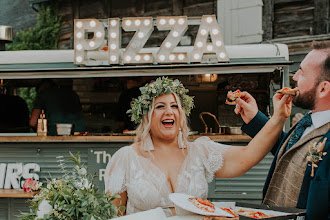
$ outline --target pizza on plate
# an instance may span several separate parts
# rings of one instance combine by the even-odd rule
[[[232,105],[236,105],[236,104],[235,100],[241,96],[241,91],[239,90],[237,90],[233,92],[232,91],[228,91],[227,96],[225,103],[225,104]]]
[[[207,212],[214,213],[215,209],[215,207],[213,203],[206,199],[198,198],[189,198],[190,202],[191,202],[198,208],[202,210]]]
[[[297,87],[293,89],[286,87],[285,87],[281,89],[276,91],[276,93],[285,94],[294,95],[294,97],[297,93],[298,90],[299,92],[299,88]]]
[[[274,215],[267,215],[260,211],[255,211],[251,209],[244,209],[243,208],[239,209],[235,210],[235,211],[237,214],[253,218],[257,219],[261,219],[265,218],[274,217]]]

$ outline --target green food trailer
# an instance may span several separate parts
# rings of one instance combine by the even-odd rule
[[[290,64],[287,45],[282,44],[253,44],[249,45],[230,45],[224,46],[229,59],[224,62],[214,62],[214,57],[205,56],[203,62],[134,64],[105,65],[105,62],[79,64],[76,59],[77,55],[75,50],[13,51],[0,51],[0,79],[8,81],[41,79],[45,78],[62,79],[79,79],[139,77],[148,76],[156,77],[160,76],[179,77],[196,84],[198,76],[208,75],[220,77],[252,74],[259,76],[279,74],[280,78],[280,87],[289,86],[289,68]],[[65,165],[69,170],[75,165],[67,160],[70,156],[69,152],[75,153],[80,152],[82,162],[87,165],[89,174],[96,174],[95,184],[99,186],[100,190],[104,190],[104,168],[111,157],[119,148],[132,144],[135,135],[111,132],[102,134],[90,133],[85,136],[76,135],[66,136],[39,136],[35,133],[0,133],[0,219],[16,219],[20,212],[28,210],[27,198],[33,196],[22,192],[22,182],[28,178],[36,178],[45,184],[47,179],[63,176],[56,157],[63,156],[65,160]],[[262,190],[273,156],[269,154],[256,166],[242,176],[234,179],[215,179],[209,186],[209,199],[215,201],[243,201],[255,203],[260,203],[262,196]],[[246,134],[224,134],[208,133],[204,134],[193,132],[188,138],[192,140],[205,135],[218,142],[224,144],[245,146],[251,140]],[[92,51],[85,56],[89,61],[108,60],[110,56],[106,50],[98,53]],[[195,48],[191,46],[178,46],[174,51],[178,53],[191,53]],[[269,81],[265,82],[261,81],[268,90],[268,103],[271,98],[276,88],[270,88]],[[159,48],[142,48],[141,52],[147,54],[156,54]]]

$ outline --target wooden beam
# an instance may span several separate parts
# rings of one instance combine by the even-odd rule
[[[172,15],[175,16],[179,16],[183,15],[183,0],[172,0]]]
[[[263,29],[263,40],[269,40],[273,39],[273,30],[274,12],[274,0],[263,0],[263,5],[264,3],[263,10],[263,19],[262,23]]]
[[[314,13],[313,30],[313,34],[315,35],[324,34],[328,34],[329,32],[329,0],[315,0],[314,3]]]
[[[138,16],[144,16],[145,10],[145,1],[143,0],[136,0],[136,12]]]

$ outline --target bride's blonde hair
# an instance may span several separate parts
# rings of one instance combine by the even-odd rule
[[[151,104],[151,108],[148,112],[147,114],[143,115],[142,120],[142,121],[139,125],[136,130],[136,136],[134,140],[134,143],[140,143],[140,152],[146,156],[145,151],[146,153],[146,151],[150,153],[153,148],[152,141],[150,133],[150,127],[152,115],[154,111],[154,105],[155,99],[154,99]],[[190,130],[188,126],[187,119],[187,117],[182,107],[182,105],[180,99],[176,93],[172,93],[174,96],[178,105],[179,112],[180,116],[180,127],[181,131],[178,135],[182,135],[182,137],[178,137],[178,146],[188,146],[188,135]]]

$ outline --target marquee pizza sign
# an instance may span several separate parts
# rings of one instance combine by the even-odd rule
[[[109,18],[106,22],[102,22],[96,19],[75,19],[74,26],[74,60],[75,64],[97,64],[97,57],[101,57],[102,64],[112,65],[147,64],[158,64],[203,63],[203,56],[207,55],[213,57],[213,62],[217,63],[229,61],[219,26],[217,21],[215,15],[205,15],[200,18],[199,27],[194,44],[193,49],[188,51],[178,50],[178,45],[188,28],[189,20],[188,16],[161,16],[156,18],[148,17],[125,17],[121,19],[117,18]],[[156,27],[160,31],[170,31],[156,51],[143,52],[144,46]],[[121,48],[121,35],[122,31],[129,32],[135,32],[126,48]]]

